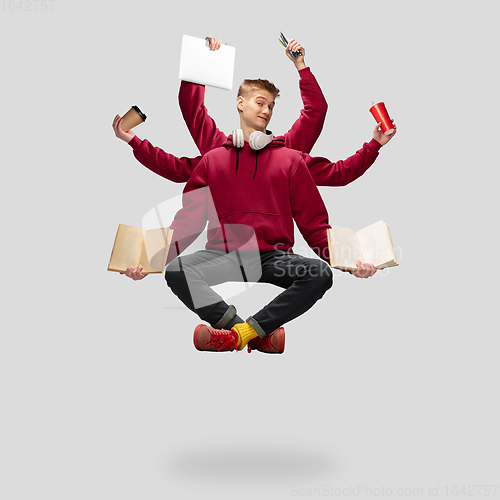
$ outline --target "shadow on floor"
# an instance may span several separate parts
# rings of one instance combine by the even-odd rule
[[[192,480],[212,481],[227,480],[242,481],[252,477],[266,482],[298,480],[302,481],[319,476],[333,476],[336,468],[334,458],[327,451],[301,445],[289,445],[285,446],[275,443],[260,447],[244,444],[239,446],[236,442],[234,445],[226,445],[210,448],[204,447],[182,450],[170,455],[167,461],[169,472],[177,476],[188,477]]]

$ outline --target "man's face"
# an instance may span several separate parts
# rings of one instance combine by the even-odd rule
[[[271,119],[275,102],[272,94],[264,90],[259,89],[251,92],[245,97],[239,96],[237,99],[237,104],[238,108],[241,112],[240,116],[243,123],[252,128],[258,130],[265,131]]]

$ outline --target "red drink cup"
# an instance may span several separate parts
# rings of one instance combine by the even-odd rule
[[[395,130],[387,111],[384,102],[380,102],[373,105],[370,109],[370,111],[377,123],[381,123],[381,129],[385,135],[391,135]]]

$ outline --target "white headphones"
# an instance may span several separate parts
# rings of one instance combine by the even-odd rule
[[[266,133],[258,131],[253,131],[249,138],[249,144],[252,149],[257,150],[263,149],[266,146],[274,139],[272,132],[266,130]],[[242,148],[244,145],[244,139],[243,132],[240,128],[232,132],[233,144],[236,148]]]

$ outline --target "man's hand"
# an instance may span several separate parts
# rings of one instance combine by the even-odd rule
[[[368,278],[372,276],[376,273],[377,270],[373,264],[364,264],[360,261],[356,262],[357,268],[356,272],[352,272],[350,273],[359,278]]]
[[[287,56],[294,64],[298,70],[304,69],[306,66],[304,61],[305,55],[305,49],[297,42],[293,39],[288,41],[288,45],[285,50]],[[303,53],[294,59],[289,52],[290,50],[293,52],[299,52]]]
[[[137,267],[129,266],[125,272],[120,272],[120,274],[124,274],[128,277],[132,278],[134,280],[140,280],[148,276],[140,272],[143,268],[142,264]]]
[[[129,143],[131,139],[136,135],[131,131],[125,132],[122,130],[121,126],[123,119],[118,115],[116,115],[113,121],[113,122],[112,126],[116,136],[117,137],[127,143]]]
[[[209,46],[210,50],[219,50],[222,44],[222,43],[221,39],[218,39],[210,37],[206,37],[205,40],[207,40],[209,42]],[[228,45],[226,42],[225,45]]]
[[[386,144],[396,135],[397,129],[396,125],[394,124],[394,120],[390,120],[393,124],[395,130],[394,131],[391,135],[385,135],[382,131],[380,127],[381,126],[381,122],[378,123],[375,128],[373,134],[373,138],[376,140],[383,146]]]

